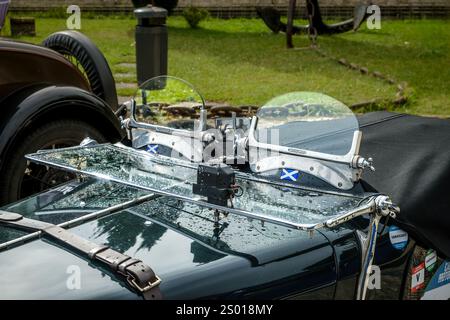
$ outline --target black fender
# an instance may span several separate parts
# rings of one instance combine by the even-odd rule
[[[19,140],[18,138],[22,137],[43,123],[58,119],[67,118],[82,120],[100,129],[111,142],[118,142],[124,135],[119,120],[108,105],[102,100],[91,93],[79,88],[63,86],[64,87],[37,85],[26,87],[10,96],[1,102],[0,109],[3,115],[0,120],[0,170],[1,170],[4,158]]]

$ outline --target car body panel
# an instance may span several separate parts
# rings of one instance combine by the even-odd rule
[[[377,244],[373,264],[380,269],[379,278],[375,280],[376,275],[372,274],[369,280],[374,287],[379,279],[379,287],[375,287],[367,292],[367,299],[400,299],[402,292],[406,275],[406,270],[409,259],[413,251],[414,242],[410,239],[407,246],[402,249],[396,249],[392,244],[390,239],[388,221],[383,221],[380,225],[377,240]],[[351,221],[333,229],[325,229],[322,232],[328,239],[332,245],[336,259],[336,263],[338,268],[337,282],[335,296],[336,299],[354,299],[356,291],[357,283],[362,261],[361,254],[361,244],[355,230],[364,230],[368,223],[368,219],[363,218]]]
[[[34,84],[44,84],[66,86],[74,86],[89,91],[89,84],[77,68],[60,54],[47,48],[31,44],[15,41],[0,39],[0,73],[2,76],[0,79],[0,102],[9,95],[21,88]]]
[[[2,253],[0,269],[8,277],[2,277],[0,284],[1,289],[0,294],[1,299],[126,299],[136,299],[136,295],[131,292],[118,282],[105,275],[102,271],[92,267],[89,262],[63,249],[57,247],[44,240],[38,240]],[[81,277],[80,288],[71,290],[68,288],[77,288],[70,285],[70,277],[74,272],[79,272]],[[52,267],[47,266],[47,261],[52,261]],[[14,263],[6,263],[6,261],[14,261]]]

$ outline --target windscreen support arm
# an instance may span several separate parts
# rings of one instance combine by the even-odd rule
[[[325,224],[328,227],[333,227],[359,216],[366,214],[370,214],[370,221],[367,233],[357,230],[357,235],[361,243],[362,261],[361,271],[359,276],[356,296],[357,300],[365,300],[369,279],[372,269],[372,265],[374,257],[377,237],[378,233],[378,226],[381,218],[389,216],[395,218],[400,211],[399,207],[395,206],[389,198],[389,197],[382,195],[378,195],[376,196],[372,196],[367,202],[359,208],[337,218],[328,220]]]
[[[104,245],[99,245],[78,236],[66,230],[59,226],[49,223],[37,220],[26,218],[19,214],[0,210],[0,225],[9,226],[18,229],[36,231],[40,231],[51,238],[60,242],[80,252],[90,259],[100,262],[109,267],[116,273],[125,278],[127,283],[132,289],[140,294],[145,300],[156,300],[163,299],[159,287],[161,280],[152,269],[141,261],[118,252]]]

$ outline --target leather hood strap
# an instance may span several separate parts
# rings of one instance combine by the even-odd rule
[[[82,253],[90,259],[98,261],[106,265],[116,273],[125,278],[128,285],[147,300],[158,300],[163,298],[159,288],[161,280],[152,269],[141,261],[130,257],[114,250],[104,245],[99,245],[72,233],[56,225],[36,220],[25,218],[19,214],[0,210],[0,225],[9,226],[18,229],[22,229],[34,231],[40,231],[52,238]]]

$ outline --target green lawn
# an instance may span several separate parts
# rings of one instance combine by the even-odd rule
[[[235,104],[261,104],[279,94],[291,91],[321,91],[349,104],[376,98],[392,99],[395,95],[397,88],[380,80],[349,69],[310,50],[286,50],[284,34],[273,35],[259,19],[239,19],[225,20],[211,19],[202,23],[200,29],[190,29],[181,17],[170,17],[169,22],[169,74],[183,78],[193,83],[207,100]],[[407,81],[409,102],[402,106],[384,105],[389,109],[419,114],[450,116],[450,20],[388,20],[382,22],[382,30],[368,30],[364,28],[357,32],[318,38],[321,49],[333,55],[386,74],[399,81]],[[134,19],[125,17],[119,18],[110,17],[101,19],[82,19],[82,29],[102,50],[110,64],[117,82],[135,83],[135,70],[126,63],[134,63]],[[21,37],[25,41],[38,42],[51,33],[65,28],[65,19],[38,18],[37,23],[37,37]],[[119,94],[123,96],[131,95],[134,90],[127,85],[120,85]],[[298,36],[293,39],[297,47],[306,46],[308,42],[305,36]]]

